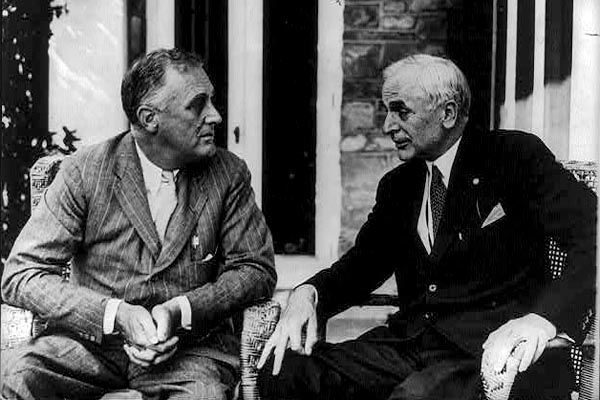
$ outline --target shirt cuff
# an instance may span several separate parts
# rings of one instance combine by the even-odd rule
[[[181,327],[187,330],[191,330],[192,326],[192,320],[191,305],[188,298],[185,296],[178,296],[173,299],[178,303],[180,309],[181,315]]]
[[[119,299],[109,299],[106,304],[105,309],[103,321],[103,333],[106,335],[110,335],[115,333],[114,328],[117,311],[119,306],[123,300]]]
[[[313,292],[314,298],[314,306],[316,307],[318,304],[318,298],[319,300],[318,292],[315,286],[314,286],[310,284],[303,284],[299,286],[296,288],[305,287]]]

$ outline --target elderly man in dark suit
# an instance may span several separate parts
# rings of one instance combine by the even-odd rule
[[[468,125],[470,90],[464,75],[450,60],[418,54],[401,60],[385,69],[382,96],[388,111],[383,130],[394,140],[402,164],[385,175],[379,183],[374,208],[358,234],[354,247],[332,265],[296,288],[261,358],[260,390],[265,397],[364,399],[468,399],[477,397],[481,358],[501,371],[517,344],[523,356],[513,391],[517,398],[544,398],[571,391],[570,377],[559,373],[566,369],[550,367],[559,360],[568,366],[569,354],[544,348],[558,332],[565,332],[575,340],[582,340],[580,322],[586,310],[593,304],[595,275],[595,195],[566,171],[537,137],[521,132],[480,132]],[[385,326],[378,327],[353,340],[335,345],[316,341],[317,311],[328,317],[364,299],[393,273],[397,279],[399,308]],[[568,253],[570,263],[562,279],[553,281],[544,264],[544,237],[553,236]],[[306,328],[306,346],[300,347],[301,330]]]
[[[276,282],[271,235],[254,200],[247,165],[231,153],[214,147],[214,128],[222,119],[210,100],[214,90],[198,56],[175,49],[154,51],[134,63],[124,76],[121,89],[123,107],[131,123],[131,131],[77,152],[62,163],[60,171],[18,238],[7,261],[2,279],[2,297],[7,303],[31,310],[49,321],[48,330],[15,354],[2,354],[2,396],[9,399],[95,398],[110,390],[129,387],[141,391],[145,398],[230,399],[237,380],[238,344],[230,317],[259,299],[270,297]],[[61,279],[61,265],[71,262],[71,281]]]

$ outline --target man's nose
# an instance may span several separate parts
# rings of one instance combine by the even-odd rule
[[[387,135],[391,135],[396,131],[400,130],[399,118],[392,113],[388,112],[384,121],[383,128],[383,132]]]
[[[209,102],[207,106],[207,112],[205,118],[205,123],[210,124],[219,124],[223,121],[220,114],[214,106],[213,102]]]

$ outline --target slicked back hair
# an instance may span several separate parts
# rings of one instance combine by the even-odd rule
[[[384,81],[393,80],[397,77],[406,74],[410,74],[410,78],[414,80],[416,84],[424,93],[429,100],[431,105],[435,107],[449,100],[454,100],[458,107],[458,115],[461,121],[465,121],[468,118],[471,100],[471,92],[466,78],[460,69],[450,60],[440,57],[422,54],[417,54],[406,57],[388,66],[384,71]]]
[[[168,68],[173,68],[179,72],[183,73],[195,68],[202,68],[203,64],[201,57],[196,54],[175,48],[171,49],[158,49],[138,58],[131,66],[124,75],[121,86],[121,98],[123,108],[131,124],[139,126],[139,122],[136,113],[137,108],[145,101],[152,98],[156,91],[164,85],[164,80],[165,74]]]

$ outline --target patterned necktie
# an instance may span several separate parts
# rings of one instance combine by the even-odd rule
[[[441,219],[444,207],[446,192],[446,188],[442,178],[442,175],[435,163],[432,167],[432,178],[430,191],[431,207],[433,227],[433,236],[435,240]]]
[[[161,173],[161,181],[156,195],[155,202],[156,211],[155,222],[156,228],[161,242],[163,242],[166,231],[171,215],[176,207],[177,203],[176,187],[174,177],[174,173],[171,171],[163,170]]]

